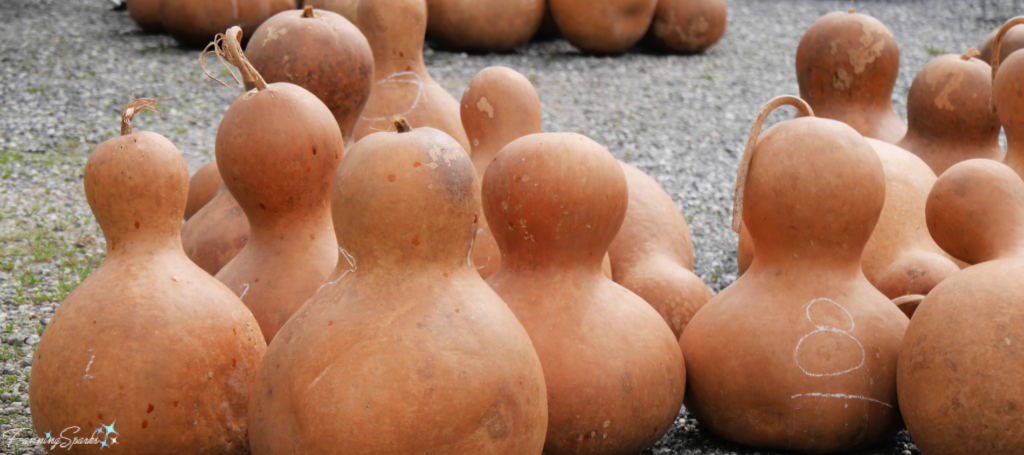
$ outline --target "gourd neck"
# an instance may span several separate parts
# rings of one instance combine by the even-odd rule
[[[108,260],[118,260],[138,256],[151,256],[179,252],[184,254],[180,233],[178,236],[158,237],[150,235],[137,235],[107,236],[106,256]]]

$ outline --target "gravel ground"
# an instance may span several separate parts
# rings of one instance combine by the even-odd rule
[[[109,0],[0,0],[0,281],[0,431],[30,427],[27,387],[35,345],[58,304],[104,258],[105,242],[83,196],[82,169],[89,152],[119,131],[119,112],[131,97],[174,96],[162,105],[163,118],[147,113],[137,116],[136,130],[151,130],[165,135],[181,149],[192,173],[211,158],[218,121],[237,92],[207,80],[197,63],[198,51],[179,48],[168,36],[142,34],[124,11],[112,11]],[[795,50],[804,30],[821,15],[849,7],[849,1],[779,0],[730,0],[729,29],[720,44],[702,56],[668,56],[640,48],[620,57],[584,57],[563,40],[532,43],[510,54],[469,55],[427,48],[426,63],[436,80],[457,99],[476,72],[490,65],[508,66],[531,78],[543,103],[544,131],[570,131],[588,135],[621,159],[647,171],[663,185],[689,220],[696,250],[696,271],[716,293],[737,279],[735,235],[729,228],[733,183],[749,126],[761,104],[777,94],[799,94],[793,69]],[[962,53],[1012,13],[1006,0],[982,13],[980,0],[931,0],[916,2],[856,2],[857,11],[877,17],[893,31],[901,48],[901,72],[893,99],[897,113],[905,117],[906,95],[914,75],[935,53]],[[668,435],[646,454],[772,453],[735,446],[714,437],[684,412]],[[865,454],[918,454],[905,432]],[[0,442],[0,453],[43,453],[37,448],[16,448]],[[793,112],[782,109],[768,123],[788,118]]]

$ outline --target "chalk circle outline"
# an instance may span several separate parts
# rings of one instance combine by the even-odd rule
[[[426,84],[420,76],[414,72],[410,71],[403,71],[389,76],[374,83],[374,85],[378,85],[392,82],[409,84],[418,86],[418,90],[416,98],[409,109],[401,113],[383,117],[359,117],[363,120],[368,121],[378,121],[389,120],[396,116],[403,116],[407,115],[417,108],[420,101],[429,99],[426,92],[427,87],[441,87],[436,84]],[[409,76],[413,76],[413,79],[399,79],[400,76]]]
[[[825,298],[815,298],[806,305],[805,313],[808,320],[816,329],[802,337],[798,342],[794,351],[793,357],[796,364],[804,374],[813,377],[827,377],[843,375],[858,370],[864,366],[866,359],[866,352],[860,341],[849,333],[855,328],[855,322],[851,314],[841,305],[831,299]],[[811,336],[821,332],[832,332],[844,335],[856,342],[861,351],[861,361],[857,366],[843,371],[832,373],[820,373],[822,374],[808,372],[800,363],[798,355],[803,342]],[[848,316],[851,326],[849,330],[843,330],[835,327],[824,325],[819,325],[814,322],[810,312],[811,307],[820,302],[827,302],[833,304],[844,312]]]

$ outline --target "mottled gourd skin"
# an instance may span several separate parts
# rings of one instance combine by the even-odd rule
[[[897,116],[892,107],[891,98],[899,71],[899,49],[891,32],[875,18],[851,12],[835,12],[822,17],[809,28],[801,40],[796,52],[796,72],[801,96],[813,109],[815,116],[844,122],[866,137],[878,139],[894,144],[905,136],[908,126]]]
[[[922,68],[912,83],[907,101],[908,130],[906,136],[896,144],[920,157],[929,165],[936,175],[940,175],[951,166],[961,161],[977,158],[984,158],[1002,161],[1005,155],[999,144],[1000,123],[999,118],[991,109],[991,67],[982,60],[952,55],[944,55],[934,59]]]
[[[65,436],[87,438],[101,425],[113,427],[119,449],[131,453],[149,453],[157,446],[163,454],[247,454],[248,402],[253,380],[266,347],[254,317],[230,291],[188,260],[182,250],[179,233],[188,190],[188,176],[182,154],[161,135],[144,132],[121,136],[103,143],[90,157],[85,170],[86,197],[106,237],[108,252],[103,264],[71,293],[59,308],[39,343],[29,387],[33,423],[39,437],[75,426],[81,429],[77,434],[70,430]],[[95,445],[75,445],[69,453],[95,453]]]
[[[367,104],[355,126],[354,136],[357,141],[371,134],[382,131],[393,131],[392,119],[396,116],[403,116],[413,128],[429,127],[440,130],[453,137],[465,151],[471,152],[472,148],[460,120],[459,103],[432,78],[427,71],[422,55],[427,23],[426,0],[373,0],[359,3],[357,25],[368,41],[374,57],[375,81]]]
[[[685,368],[676,338],[659,314],[641,298],[602,275],[602,260],[625,216],[629,194],[623,171],[613,156],[599,145],[579,134],[549,134],[526,135],[507,145],[488,168],[483,184],[484,210],[502,251],[502,264],[487,281],[527,329],[543,367],[547,386],[549,419],[544,454],[636,454],[653,444],[668,431],[679,412],[685,389]]]
[[[543,370],[527,333],[499,297],[480,279],[469,258],[479,213],[470,158],[450,136],[431,128],[417,128],[410,132],[374,134],[358,142],[347,154],[337,172],[331,200],[338,241],[345,253],[330,281],[310,299],[280,331],[261,370],[253,403],[253,429],[250,433],[254,455],[289,453],[320,454],[541,454],[548,420]]]
[[[591,54],[620,54],[627,51],[643,38],[652,22],[658,0],[548,0],[548,7],[559,31],[572,44],[583,52]]]
[[[658,0],[654,18],[646,37],[647,42],[662,50],[669,52],[690,54],[703,52],[719,41],[726,31],[728,13],[725,0]]]
[[[879,158],[870,145],[849,126],[832,120],[805,117],[783,122],[765,131],[757,140],[744,189],[743,225],[756,247],[752,265],[741,278],[710,300],[689,323],[680,340],[688,374],[687,408],[716,435],[734,442],[755,447],[815,453],[830,453],[871,447],[896,433],[901,423],[896,397],[896,362],[908,318],[866,280],[861,269],[861,255],[881,212],[885,198],[885,177]]]
[[[349,20],[331,11],[317,10],[304,11],[288,10],[277,14],[266,21],[255,32],[245,51],[246,56],[267,82],[287,82],[301,86],[319,98],[332,113],[340,129],[347,148],[354,142],[353,129],[368,100],[374,77],[373,56],[366,39]]]
[[[928,197],[927,216],[930,231],[940,246],[959,259],[975,264],[955,274],[933,289],[918,308],[906,332],[898,366],[899,403],[908,429],[922,453],[952,455],[983,453],[999,455],[1019,453],[1024,444],[1024,413],[1020,404],[1024,402],[1024,365],[1020,361],[1024,344],[1024,288],[1020,279],[1024,270],[1024,182],[1004,165],[990,160],[976,159],[955,164],[940,177]]]
[[[480,185],[488,165],[493,161],[497,153],[507,144],[520,137],[541,132],[542,117],[540,100],[534,88],[527,78],[512,69],[501,67],[488,67],[478,73],[470,82],[463,94],[460,106],[460,118],[469,139],[473,145],[472,159],[477,179],[476,192],[480,196]],[[501,262],[501,255],[485,217],[481,217],[473,250],[473,261],[482,278],[486,279],[497,270]]]
[[[181,235],[184,250],[188,258],[210,275],[215,275],[243,249],[248,242],[250,233],[249,222],[241,208],[225,185],[221,183],[214,198],[195,213],[183,226]]]
[[[458,50],[482,52],[510,51],[530,40],[539,28],[546,10],[546,0],[493,0],[487,1],[465,0],[427,0],[427,9],[429,14],[427,34],[428,38],[444,47]]]
[[[686,325],[697,311],[712,297],[711,291],[703,281],[693,273],[694,254],[692,240],[686,220],[677,208],[673,200],[656,181],[638,169],[620,162],[626,178],[629,190],[629,202],[623,224],[609,248],[614,281],[638,295],[652,306],[668,324],[678,339]]]
[[[226,113],[218,129],[216,143],[217,163],[225,182],[249,221],[250,239],[241,252],[217,273],[216,278],[233,290],[252,311],[265,337],[269,342],[291,316],[326,280],[337,264],[338,252],[329,207],[331,182],[344,150],[340,131],[331,112],[317,97],[299,86],[288,83],[270,83],[265,88],[240,94]]]

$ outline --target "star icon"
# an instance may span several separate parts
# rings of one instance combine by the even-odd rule
[[[51,437],[51,433],[50,432],[46,432],[45,434],[45,438],[48,439],[52,438]]]
[[[110,425],[108,426],[100,424],[105,428],[107,436],[108,435],[112,434],[119,434],[119,432],[115,431],[114,426],[116,424],[116,420]]]
[[[111,440],[111,444],[118,444],[117,439],[117,437],[113,437]]]
[[[101,441],[100,443],[101,447],[101,451],[103,448],[107,448],[109,447],[106,441]]]

